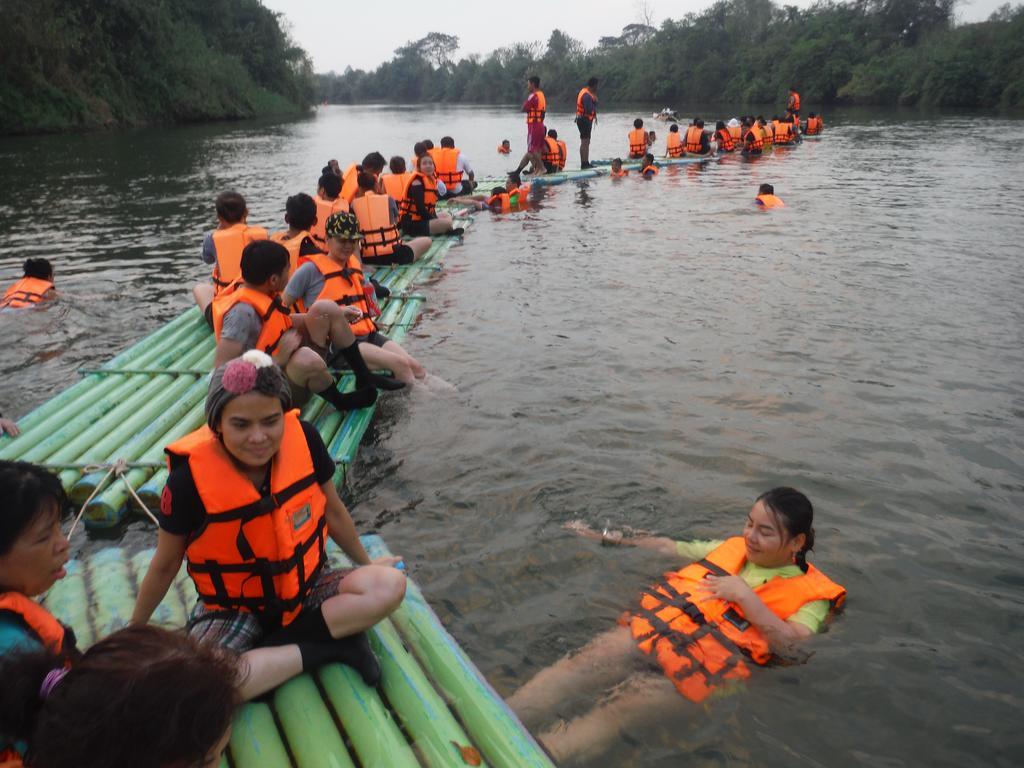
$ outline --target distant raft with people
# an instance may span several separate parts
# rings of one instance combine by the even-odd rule
[[[401,607],[367,632],[383,672],[379,688],[368,687],[355,670],[336,662],[292,679],[262,699],[243,705],[236,715],[227,754],[221,761],[222,768],[304,768],[374,766],[401,768],[456,766],[494,766],[498,768],[553,768],[553,763],[442,625],[411,577]],[[131,615],[137,590],[155,550],[145,549],[129,555],[122,547],[111,547],[67,563],[67,576],[55,584],[41,602],[51,613],[74,630],[82,648],[126,625]],[[195,588],[183,567],[151,621],[169,628],[182,628],[196,598]],[[374,558],[389,554],[381,537],[361,536],[368,553]],[[327,548],[332,566],[350,566],[333,542]]]

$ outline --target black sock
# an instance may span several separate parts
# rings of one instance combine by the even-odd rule
[[[367,366],[358,348],[359,342],[354,342],[350,345],[340,350],[355,375],[357,386],[361,388],[366,387],[373,387],[377,389],[392,390],[402,389],[405,384],[392,378],[373,374]]]
[[[378,391],[372,386],[363,386],[349,393],[341,393],[333,383],[328,388],[316,394],[328,402],[339,412],[369,407],[375,403]]]
[[[461,227],[457,227],[450,230],[447,234],[450,236],[462,236],[465,230]]]
[[[358,672],[366,685],[374,687],[379,683],[381,672],[379,661],[373,653],[365,632],[332,640],[330,642],[314,641],[304,641],[297,643],[302,657],[303,671],[310,672],[328,663],[337,662],[345,664]]]

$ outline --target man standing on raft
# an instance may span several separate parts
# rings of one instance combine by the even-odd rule
[[[593,77],[588,80],[587,86],[578,92],[576,110],[576,122],[580,136],[580,149],[581,169],[593,168],[589,161],[589,149],[593,125],[596,121],[598,78]]]
[[[546,112],[546,100],[544,94],[540,89],[540,77],[531,75],[528,79],[529,96],[521,107],[521,111],[526,113],[527,133],[527,150],[516,169],[513,173],[520,174],[528,163],[531,165],[530,173],[544,173],[544,165],[542,156],[545,146],[546,129],[544,123]]]

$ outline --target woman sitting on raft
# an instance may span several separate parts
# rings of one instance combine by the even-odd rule
[[[460,235],[464,232],[462,228],[455,228],[451,214],[446,212],[437,212],[435,207],[437,202],[446,192],[445,184],[436,177],[434,161],[427,153],[417,158],[416,171],[407,182],[403,197],[400,203],[400,227],[406,236],[414,237],[443,234]]]
[[[358,537],[353,522],[334,485],[335,464],[314,427],[301,421],[292,403],[288,380],[267,354],[252,350],[213,371],[206,403],[207,425],[167,447],[169,474],[162,501],[157,550],[141,585],[131,622],[144,625],[164,597],[184,558],[200,598],[188,622],[188,634],[200,642],[220,645],[240,654],[247,672],[242,690],[243,698],[255,697],[296,675],[331,661],[343,661],[359,671],[367,685],[375,685],[381,673],[364,632],[395,610],[404,598],[405,576],[392,566],[401,558],[387,557],[371,561]],[[328,534],[358,567],[337,569],[328,566],[324,548]]]
[[[777,488],[760,495],[749,512],[742,535],[720,541],[679,542],[659,537],[624,538],[620,533],[598,533],[579,523],[567,526],[583,536],[607,544],[646,547],[668,556],[684,558],[691,563],[643,591],[639,607],[619,620],[621,625],[599,636],[576,653],[539,672],[507,701],[528,726],[539,727],[550,721],[566,695],[594,698],[605,689],[622,685],[618,695],[564,726],[550,730],[540,737],[557,759],[602,753],[619,732],[651,719],[676,703],[678,693],[694,702],[702,702],[715,692],[749,677],[753,666],[763,666],[778,658],[792,657],[801,642],[821,631],[830,612],[841,605],[847,592],[805,560],[814,545],[813,508],[808,498],[793,488]],[[635,664],[644,659],[658,664],[665,675],[651,674],[650,664]]]
[[[203,648],[182,634],[153,627],[134,627],[121,630],[90,647],[70,668],[62,656],[46,650],[8,656],[0,660],[0,724],[24,743],[26,764],[32,768],[108,768],[121,765],[136,768],[216,768],[229,739],[231,724],[238,702],[239,669],[232,659],[210,648]],[[0,767],[13,768],[22,766],[21,758],[0,754]]]

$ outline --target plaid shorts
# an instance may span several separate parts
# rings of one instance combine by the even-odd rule
[[[256,614],[246,611],[227,611],[207,608],[200,599],[193,610],[187,624],[187,632],[191,638],[201,643],[215,644],[238,653],[243,653],[257,646],[266,633],[275,627],[266,627]],[[317,610],[323,602],[337,594],[340,581],[353,572],[356,568],[333,568],[325,567],[321,572],[317,581],[303,602],[303,610]]]

